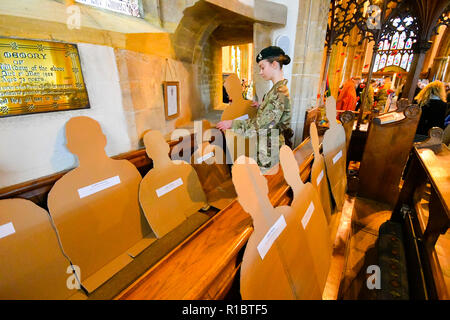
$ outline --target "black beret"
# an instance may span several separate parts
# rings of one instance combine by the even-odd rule
[[[262,60],[270,58],[276,58],[282,56],[282,57],[286,56],[285,52],[280,47],[276,46],[269,46],[260,51],[256,58],[256,62],[258,63]]]

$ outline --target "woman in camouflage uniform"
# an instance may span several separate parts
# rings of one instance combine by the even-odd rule
[[[282,66],[290,63],[290,57],[280,48],[273,45],[262,50],[257,56],[256,61],[260,68],[260,74],[264,80],[271,80],[274,86],[266,93],[260,106],[257,106],[258,110],[255,118],[244,120],[228,120],[219,122],[216,127],[222,130],[232,129],[236,133],[248,137],[254,137],[256,134],[258,143],[257,149],[258,157],[257,162],[263,173],[279,161],[279,150],[283,144],[285,144],[284,132],[290,129],[291,109],[289,94],[286,86],[287,82],[283,75]],[[272,137],[277,135],[278,148],[274,147],[274,154],[272,154]]]

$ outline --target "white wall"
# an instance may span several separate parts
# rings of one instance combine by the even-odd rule
[[[275,41],[280,35],[284,35],[288,37],[290,41],[290,45],[289,52],[285,53],[290,56],[291,62],[289,65],[283,66],[283,70],[285,79],[288,79],[288,87],[290,91],[291,87],[291,82],[293,63],[296,35],[299,4],[299,0],[270,0],[275,3],[282,4],[288,7],[286,25],[281,28],[275,29],[273,33],[272,44],[275,45]]]
[[[82,110],[58,112],[10,117],[0,119],[0,188],[48,175],[77,166],[77,159],[65,148],[65,124],[71,117],[84,115],[97,120],[100,124],[108,142],[105,150],[109,156],[119,154],[131,150],[131,146],[127,122],[123,111],[122,98],[114,50],[109,47],[82,43],[78,44],[83,74],[89,97],[91,108]]]

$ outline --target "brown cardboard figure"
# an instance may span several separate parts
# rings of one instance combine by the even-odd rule
[[[255,117],[257,110],[256,108],[251,106],[253,101],[243,99],[242,90],[240,80],[236,74],[231,74],[225,79],[224,86],[228,95],[232,101],[228,107],[224,111],[221,117],[221,121],[228,120],[232,120],[243,117],[243,119],[247,118],[251,118]]]
[[[169,146],[160,132],[156,130],[151,130],[144,135],[144,142],[148,156],[152,159],[154,167],[148,172],[141,182],[139,190],[139,201],[147,219],[152,229],[159,239],[179,225],[189,217],[200,209],[207,206],[206,197],[202,188],[196,172],[192,166],[182,161],[172,161],[169,156]]]
[[[310,131],[311,143],[313,148],[314,154],[314,160],[311,171],[311,182],[314,187],[319,195],[321,202],[328,224],[330,223],[331,215],[332,211],[331,202],[328,179],[327,180],[325,165],[324,157],[320,154],[319,147],[319,140],[317,128],[314,122],[310,126]]]
[[[227,78],[224,83],[225,88],[229,96],[232,101],[222,114],[221,121],[240,119],[244,120],[255,117],[257,112],[256,108],[251,106],[253,101],[245,100],[242,95],[242,90],[240,81],[236,74],[230,74]],[[256,159],[256,147],[257,143],[256,138],[248,138],[235,133],[231,130],[225,130],[225,136],[228,152],[230,153],[229,157],[232,162],[235,162],[238,157],[242,155]]]
[[[63,254],[59,245],[57,235],[51,224],[51,221],[47,212],[29,200],[21,199],[0,200],[0,300],[9,300],[23,299],[30,300],[51,299],[67,299],[78,292],[79,284],[76,277],[72,272],[70,262]]]
[[[155,239],[139,207],[138,193],[141,176],[135,166],[126,160],[113,160],[107,156],[104,149],[107,142],[98,122],[88,117],[74,117],[69,120],[66,125],[67,148],[78,157],[79,166],[66,174],[55,183],[48,196],[48,206],[50,214],[57,228],[65,252],[72,262],[81,269],[81,283],[88,292],[92,292],[126,265]]]
[[[326,105],[326,115],[329,120],[329,129],[325,132],[324,137],[322,142],[327,174],[332,194],[335,201],[337,210],[341,210],[344,203],[345,194],[347,185],[346,166],[346,136],[345,131],[342,125],[337,123],[336,118],[336,103],[333,97],[331,96],[327,98]]]
[[[208,204],[218,209],[222,210],[234,200],[237,196],[234,189],[228,165],[226,163],[225,155],[222,148],[217,144],[210,144],[212,130],[215,130],[222,138],[222,135],[219,130],[212,127],[209,121],[204,120],[201,122],[202,128],[198,131],[201,136],[196,138],[199,140],[199,146],[192,156],[191,161],[192,165],[197,173],[207,198]]]
[[[252,159],[241,156],[234,164],[232,170],[233,181],[238,195],[238,200],[244,210],[252,216],[254,229],[247,244],[242,261],[240,281],[242,299],[320,299],[321,295],[314,270],[314,266],[307,242],[305,232],[297,220],[295,211],[288,206],[281,206],[274,209],[268,197],[268,188],[267,181],[261,173],[257,163]]]
[[[320,291],[320,298],[322,297],[322,293],[326,283],[331,262],[332,247],[330,237],[330,233],[327,221],[323,211],[319,195],[311,183],[303,183],[300,177],[299,167],[292,151],[288,146],[284,145],[280,150],[280,161],[285,179],[292,189],[294,194],[294,198],[291,205],[292,210],[296,213],[296,219],[295,223],[301,227],[306,235],[307,242],[311,253],[314,266],[310,271],[315,273]]]

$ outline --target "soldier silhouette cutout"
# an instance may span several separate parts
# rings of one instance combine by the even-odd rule
[[[251,118],[255,117],[257,109],[251,106],[252,105],[252,101],[244,99],[242,94],[242,90],[241,83],[237,75],[233,73],[228,76],[224,82],[224,86],[226,90],[231,101],[230,105],[223,112],[221,117],[221,121],[226,120],[233,120],[240,117],[247,115]]]
[[[148,156],[153,160],[153,167],[145,176],[140,184],[139,193],[139,199],[146,218],[155,234],[159,239],[182,223],[190,216],[202,208],[207,207],[206,197],[199,180],[197,174],[191,165],[183,161],[172,161],[169,156],[169,146],[160,132],[155,130],[151,130],[144,135],[144,142]]]
[[[247,244],[242,261],[240,281],[241,295],[244,300],[253,299],[260,300],[271,299],[320,299],[321,295],[314,270],[314,266],[304,231],[297,221],[297,213],[288,206],[273,207],[268,197],[268,188],[267,181],[261,173],[259,166],[253,159],[242,156],[233,164],[232,175],[239,202],[244,210],[250,214],[253,220],[254,230]]]
[[[319,195],[321,200],[322,207],[324,211],[328,224],[330,223],[331,215],[332,211],[330,193],[328,180],[326,172],[325,163],[324,157],[320,154],[319,147],[319,140],[317,128],[313,121],[310,126],[310,131],[311,143],[313,148],[314,156],[314,160],[311,171],[311,182],[314,187]]]
[[[303,183],[300,176],[299,167],[292,151],[288,146],[284,145],[280,150],[280,161],[284,177],[286,181],[293,191],[294,195],[291,207],[293,211],[297,213],[296,224],[300,226],[305,232],[308,245],[311,253],[314,266],[310,271],[316,274],[321,296],[326,283],[331,262],[332,248],[328,224],[324,213],[322,207],[319,195],[311,183]]]
[[[0,248],[0,300],[14,300],[18,299],[31,300],[58,300],[67,299],[76,294],[83,295],[78,289],[80,284],[72,274],[74,281],[69,283],[74,286],[69,289],[67,282],[72,273],[70,262],[64,255],[59,245],[57,235],[51,224],[48,212],[27,199],[8,199],[0,201]]]
[[[224,151],[220,146],[222,141],[222,133],[217,129],[213,128],[207,119],[201,122],[201,130],[193,130],[202,136],[196,138],[200,141],[199,146],[192,156],[191,161],[192,165],[197,173],[207,198],[208,204],[219,209],[223,209],[234,200],[237,196],[234,189],[229,168],[226,162]],[[210,143],[211,138],[213,133],[216,133],[214,143]]]
[[[48,205],[49,211],[59,233],[63,248],[73,264],[79,266],[81,270],[81,283],[88,292],[92,292],[131,261],[133,257],[137,255],[155,239],[148,224],[140,210],[138,198],[138,193],[141,176],[135,166],[126,160],[114,160],[109,158],[104,149],[107,142],[98,122],[88,117],[72,117],[66,124],[67,148],[78,157],[79,163],[78,167],[68,172],[55,183],[48,195]]]
[[[323,154],[325,161],[326,169],[333,198],[336,204],[337,210],[341,210],[344,202],[347,185],[346,166],[346,137],[345,130],[342,125],[337,123],[336,118],[336,100],[331,96],[327,98],[326,105],[326,116],[329,121],[329,129],[325,131],[324,137],[322,142],[323,148]]]

